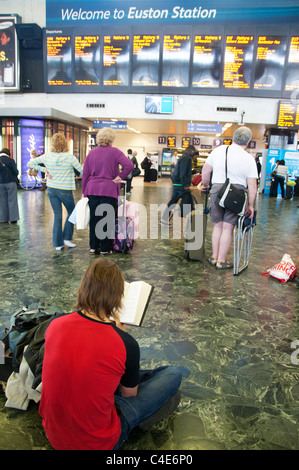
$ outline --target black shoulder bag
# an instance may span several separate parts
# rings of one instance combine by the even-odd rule
[[[16,174],[8,167],[1,161],[1,157],[0,160],[0,162],[3,167],[7,170],[9,170],[10,173],[15,177],[17,185],[19,182],[19,180]]]
[[[238,189],[232,184],[227,176],[227,165],[228,145],[226,151],[225,168],[226,178],[225,182],[218,192],[218,196],[220,200],[219,203],[220,206],[240,216],[243,216],[246,209],[247,197],[246,193]]]

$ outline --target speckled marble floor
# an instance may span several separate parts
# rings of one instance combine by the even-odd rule
[[[137,339],[141,347],[141,367],[148,368],[163,364],[183,365],[190,369],[191,375],[182,382],[182,401],[178,410],[169,418],[146,432],[136,430],[124,446],[123,450],[248,450],[299,449],[298,434],[299,408],[299,365],[291,363],[291,343],[299,338],[299,285],[294,281],[284,284],[260,274],[279,261],[286,252],[296,259],[299,255],[298,238],[299,217],[298,198],[291,201],[275,199],[260,195],[258,202],[258,215],[249,267],[237,277],[230,271],[218,271],[207,263],[191,262],[185,258],[183,239],[161,239],[160,232],[157,240],[138,239],[131,254],[113,254],[112,259],[118,263],[128,281],[142,279],[154,285],[155,289],[143,326],[139,328],[129,327],[128,331]],[[46,193],[35,190],[29,192],[19,191],[20,221],[15,225],[0,225],[0,270],[1,282],[0,305],[0,323],[6,324],[11,314],[26,304],[41,300],[58,306],[65,311],[71,311],[82,274],[93,258],[89,255],[87,230],[74,232],[77,248],[55,253],[52,246],[52,213]],[[51,449],[42,428],[37,405],[32,403],[26,412],[5,408],[5,394],[0,390],[0,449]],[[165,180],[144,185],[141,178],[135,178],[130,200],[146,205],[167,202],[171,193],[171,185]],[[212,226],[209,220],[206,243],[207,254],[211,249],[210,237]],[[79,186],[75,193],[76,201],[81,197],[81,191]]]

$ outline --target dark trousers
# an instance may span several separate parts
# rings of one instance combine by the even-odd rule
[[[112,250],[113,242],[115,235],[115,219],[117,215],[117,199],[112,197],[104,196],[88,196],[89,201],[90,213],[89,235],[89,239],[90,249],[99,249],[103,252],[106,252]],[[99,237],[99,233],[104,231],[97,230],[96,226],[103,218],[107,217],[107,212],[103,211],[103,215],[96,215],[96,211],[99,205],[105,205],[103,204],[111,206],[113,214],[114,220],[112,226],[114,231],[108,234],[108,226],[106,223],[103,227],[105,234]]]
[[[284,198],[285,196],[284,188],[284,184],[285,180],[284,177],[276,176],[274,177],[273,188],[273,197],[277,197],[278,187],[278,185],[280,185],[281,193],[281,197]]]

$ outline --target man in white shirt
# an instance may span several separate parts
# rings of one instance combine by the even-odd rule
[[[212,187],[210,193],[210,206],[211,220],[214,224],[212,236],[212,246],[213,252],[208,261],[219,269],[233,268],[233,265],[226,260],[226,256],[232,241],[232,236],[234,227],[237,223],[238,219],[237,215],[219,206],[219,201],[218,192],[225,181],[225,171],[226,145],[222,145],[214,149],[205,162],[202,172],[202,189],[207,189],[210,185],[210,180]],[[249,219],[254,217],[254,205],[257,189],[257,168],[254,158],[245,151],[252,136],[251,130],[246,127],[239,127],[234,134],[232,145],[228,148],[227,157],[227,176],[232,184],[241,190],[248,189],[248,205],[246,211],[249,215]]]

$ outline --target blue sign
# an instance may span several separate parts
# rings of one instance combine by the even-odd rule
[[[199,25],[203,23],[220,23],[249,21],[254,24],[278,23],[293,24],[299,24],[299,7],[298,2],[291,0],[262,0],[251,0],[250,4],[242,3],[237,0],[201,0],[200,5],[197,0],[134,0],[112,0],[108,2],[104,0],[59,0],[46,0],[46,23],[47,27],[67,26],[100,25],[148,24],[168,24],[195,23]]]
[[[94,120],[93,123],[93,128],[96,129],[101,129],[105,127],[106,127],[119,130],[122,129],[126,129],[127,127],[127,121],[122,121]]]
[[[28,169],[27,164],[30,159],[30,154],[32,150],[36,150],[39,155],[43,154],[44,150],[44,124],[42,120],[21,119],[20,123],[21,127],[20,135],[21,137],[21,173],[25,173]]]
[[[187,132],[206,133],[214,133],[218,134],[222,133],[222,128],[224,127],[220,124],[210,123],[197,123],[189,122],[191,123],[187,123]]]
[[[166,137],[164,136],[159,136],[158,139],[158,144],[160,144],[165,145],[166,143]]]

